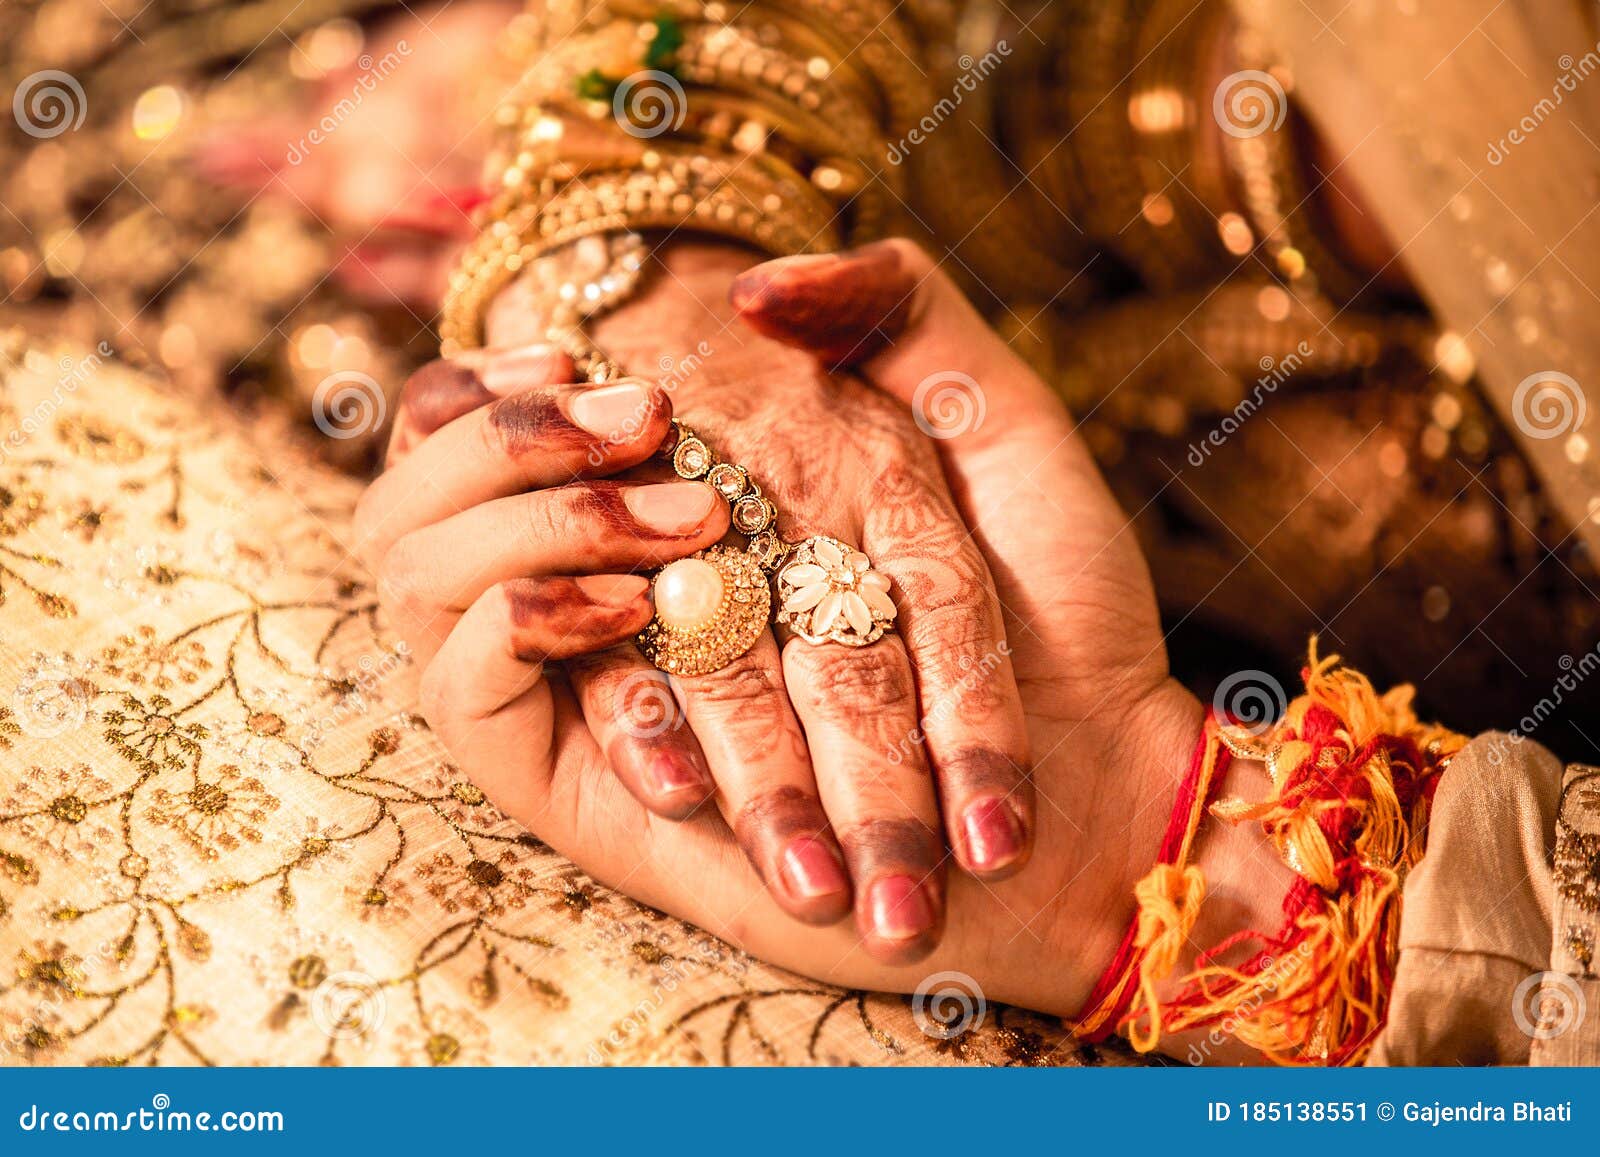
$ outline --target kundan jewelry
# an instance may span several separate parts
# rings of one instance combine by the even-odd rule
[[[774,528],[778,511],[742,465],[718,461],[702,437],[675,420],[671,465],[680,478],[706,481],[732,505],[732,525],[749,539],[744,551],[718,546],[663,566],[651,582],[656,615],[636,640],[641,651],[655,666],[674,675],[701,675],[720,669],[748,651],[772,619],[811,645],[832,642],[850,646],[868,646],[892,628],[897,609],[889,596],[890,579],[873,569],[867,555],[837,539],[819,535],[794,544],[783,541]]]

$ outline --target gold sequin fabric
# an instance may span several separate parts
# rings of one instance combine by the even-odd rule
[[[501,815],[450,761],[416,712],[416,671],[376,607],[371,583],[342,545],[358,486],[119,365],[105,353],[31,344],[18,333],[0,336],[0,1005],[0,1060],[8,1064],[1075,1064],[1120,1061],[1119,1054],[1078,1051],[1049,1019],[980,1003],[953,1037],[909,997],[836,990],[766,966],[702,932],[602,888]]]

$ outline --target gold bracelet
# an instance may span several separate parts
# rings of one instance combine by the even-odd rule
[[[450,281],[441,313],[441,347],[446,355],[483,345],[483,320],[494,297],[527,265],[551,250],[579,238],[618,231],[689,228],[744,241],[775,255],[823,251],[838,248],[841,240],[826,210],[807,209],[794,188],[784,189],[752,170],[736,173],[732,167],[699,159],[674,161],[659,172],[636,171],[599,175],[581,185],[568,185],[547,202],[521,205],[489,225],[467,249]]]

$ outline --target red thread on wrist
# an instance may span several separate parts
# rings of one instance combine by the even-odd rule
[[[1154,863],[1182,867],[1187,863],[1200,822],[1232,759],[1231,753],[1218,740],[1218,720],[1212,712],[1204,723],[1177,795]],[[1123,1022],[1139,989],[1139,972],[1144,950],[1137,947],[1138,915],[1134,915],[1118,949],[1087,998],[1082,1011],[1069,1027],[1076,1038],[1096,1044],[1113,1034]]]

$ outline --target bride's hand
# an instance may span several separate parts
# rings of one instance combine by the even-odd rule
[[[425,713],[465,768],[519,819],[549,725],[539,661],[561,658],[595,739],[631,792],[658,816],[683,819],[716,788],[716,805],[780,906],[809,923],[833,923],[854,905],[863,945],[881,960],[913,960],[932,950],[944,921],[946,836],[961,867],[992,882],[1017,871],[1029,855],[1034,822],[1026,733],[992,580],[945,486],[933,448],[893,401],[826,375],[811,357],[730,327],[727,287],[749,259],[733,248],[704,248],[678,260],[653,290],[601,326],[600,343],[626,367],[677,359],[669,392],[638,381],[602,389],[550,385],[565,369],[527,354],[434,364],[407,386],[388,472],[371,487],[357,518],[364,555],[378,571],[385,599],[424,662]],[[866,648],[779,642],[766,631],[749,652],[718,672],[671,680],[684,714],[679,719],[664,680],[625,639],[642,625],[636,588],[617,577],[601,592],[559,576],[643,569],[710,545],[727,529],[727,508],[701,484],[642,485],[671,473],[642,467],[676,410],[726,458],[745,464],[782,511],[781,530],[791,541],[821,533],[859,545],[894,583],[899,631]],[[502,726],[502,717],[530,711],[528,733]],[[614,597],[604,616],[585,599]]]

